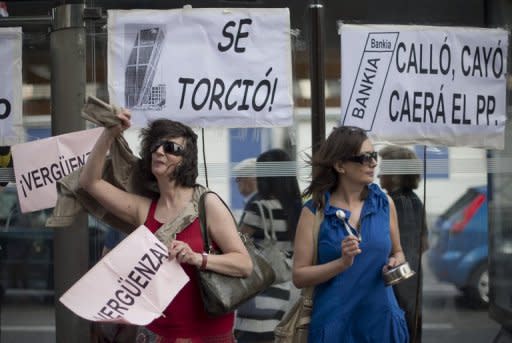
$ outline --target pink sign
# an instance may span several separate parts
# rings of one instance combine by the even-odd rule
[[[128,323],[139,325],[146,325],[162,315],[163,311],[187,282],[189,278],[181,266],[175,259],[169,260],[166,246],[162,243],[150,232],[148,228],[142,225],[122,241],[79,280],[60,298],[61,302],[77,315],[85,319],[93,321]]]
[[[56,182],[65,176],[84,165],[91,150],[102,131],[103,127],[87,130],[79,131],[12,146],[12,153],[17,190],[20,206],[23,213],[54,207],[57,200]]]

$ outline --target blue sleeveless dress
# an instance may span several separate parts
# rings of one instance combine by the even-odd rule
[[[391,243],[389,221],[389,204],[385,193],[375,184],[371,184],[361,212],[361,227],[362,241],[359,246],[363,252],[355,257],[353,265],[342,273],[315,287],[314,302],[309,334],[309,342],[344,343],[407,343],[409,339],[408,330],[403,311],[398,306],[392,287],[385,286],[381,272],[383,266],[387,263],[391,250]],[[324,219],[321,224],[318,239],[318,264],[323,264],[341,257],[341,242],[347,234],[341,222],[335,215],[337,208],[330,205],[330,194],[327,192],[324,213]],[[310,199],[305,205],[315,214],[316,210]],[[343,209],[349,218],[349,211]]]

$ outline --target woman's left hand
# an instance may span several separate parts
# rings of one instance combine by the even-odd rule
[[[173,240],[168,248],[169,252],[169,259],[175,258],[180,263],[185,263],[199,267],[202,262],[202,258],[201,254],[193,251],[188,244],[182,241],[177,240]]]
[[[387,272],[389,270],[405,262],[405,260],[406,259],[402,258],[403,254],[401,254],[398,256],[394,255],[392,256],[388,259],[388,263],[383,267],[383,272]]]

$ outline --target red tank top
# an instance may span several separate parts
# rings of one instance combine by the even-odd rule
[[[196,267],[188,264],[181,264],[185,272],[189,276],[190,280],[181,290],[164,311],[164,316],[158,318],[148,325],[147,328],[159,335],[168,339],[185,338],[189,339],[224,335],[232,332],[234,321],[234,313],[214,317],[208,314],[205,310],[200,293],[199,284]],[[176,236],[176,239],[185,242],[190,246],[192,250],[199,253],[203,252],[203,241],[199,221],[197,217],[193,222]],[[154,217],[157,202],[155,199],[151,204],[145,224],[154,234],[163,224],[157,221]]]

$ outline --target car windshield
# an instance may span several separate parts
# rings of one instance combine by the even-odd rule
[[[471,188],[462,196],[451,206],[444,212],[442,213],[440,217],[444,220],[451,218],[458,213],[475,199],[481,192],[474,188]]]

